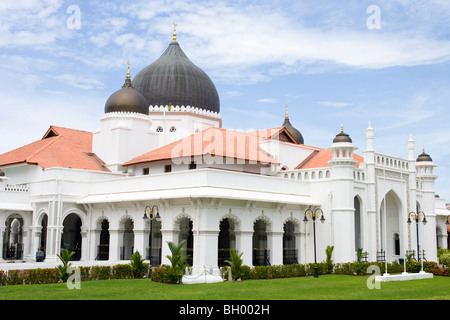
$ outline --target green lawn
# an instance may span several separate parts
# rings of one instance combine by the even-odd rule
[[[33,285],[20,285],[0,287],[0,300],[47,300],[180,300],[342,300],[396,300],[407,299],[420,300],[424,299],[439,300],[450,300],[450,277],[435,277],[431,279],[381,283],[381,288],[369,290],[366,284],[368,276],[324,275],[316,279],[307,277],[267,280],[250,280],[239,282],[227,283],[184,285],[170,285],[153,282],[147,279],[115,280],[91,281],[81,282],[81,289],[69,290],[65,284]]]

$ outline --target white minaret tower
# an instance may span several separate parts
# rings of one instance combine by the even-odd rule
[[[368,252],[370,257],[376,257],[377,248],[376,247],[376,213],[377,213],[375,196],[376,192],[375,158],[374,141],[374,130],[371,126],[370,120],[366,132],[366,149],[364,153],[365,175],[367,188],[366,197],[366,207],[367,213],[366,220],[363,224],[364,231],[363,245],[364,250]]]
[[[420,205],[419,210],[425,214],[427,222],[424,226],[422,222],[419,222],[419,247],[425,249],[426,259],[429,261],[437,261],[436,240],[436,223],[435,200],[435,189],[434,187],[437,177],[433,172],[434,168],[438,166],[433,163],[431,156],[425,153],[425,148],[423,148],[423,152],[418,157],[416,161],[416,177],[419,187],[417,194],[422,196],[418,201]],[[415,239],[415,234],[411,229],[411,231]]]
[[[357,149],[353,144],[351,139],[348,134],[344,133],[342,126],[341,131],[334,139],[332,146],[328,149],[332,151],[332,160],[328,161],[331,166],[332,190],[333,197],[332,200],[332,209],[333,233],[334,237],[333,241],[335,254],[335,261],[340,262],[351,261],[355,260],[355,236],[354,213],[354,176],[353,178],[354,167],[357,162],[353,157],[353,152]]]

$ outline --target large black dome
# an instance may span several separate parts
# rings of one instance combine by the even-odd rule
[[[219,97],[214,84],[206,73],[190,61],[176,41],[173,41],[166,50],[161,57],[138,73],[133,80],[133,87],[145,97],[149,105],[158,106],[173,105],[197,107],[198,108],[215,112],[220,112],[220,106]]]

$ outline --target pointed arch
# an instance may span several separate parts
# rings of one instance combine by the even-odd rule
[[[407,219],[402,219],[402,213],[403,207],[402,202],[396,191],[395,192],[391,187],[385,194],[380,204],[379,210],[380,226],[380,239],[381,249],[385,251],[387,261],[391,261],[399,258],[398,253],[405,252],[404,244],[402,240],[404,239],[404,233],[401,227]]]

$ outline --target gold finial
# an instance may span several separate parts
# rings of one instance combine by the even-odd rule
[[[126,78],[129,79],[130,79],[130,63],[128,59],[127,63],[128,67],[127,74]]]
[[[343,130],[343,124],[341,124],[341,132],[345,132]]]
[[[173,23],[174,27],[173,38],[173,42],[176,42],[176,27],[179,25],[174,22]]]
[[[423,145],[423,153],[425,153],[425,147]]]
[[[287,104],[285,105],[286,109],[286,113],[285,118],[288,119],[288,105]]]

